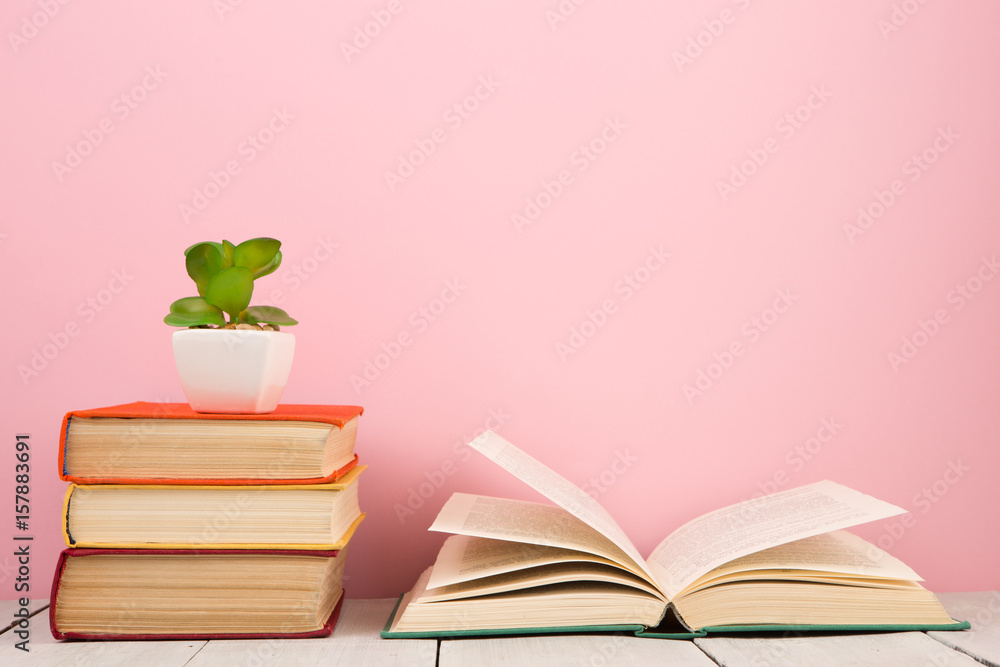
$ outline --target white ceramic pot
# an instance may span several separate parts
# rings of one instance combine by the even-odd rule
[[[184,329],[173,332],[173,346],[175,361],[185,395],[193,410],[204,413],[228,413],[233,414],[266,413],[274,410],[282,396],[290,371],[294,353],[295,337],[291,333],[268,331],[202,329]]]

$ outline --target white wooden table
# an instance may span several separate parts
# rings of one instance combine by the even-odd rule
[[[15,602],[0,602],[0,665],[13,667],[88,666],[176,666],[203,667],[223,665],[254,667],[337,664],[364,666],[401,665],[423,667],[465,667],[469,665],[575,665],[599,667],[604,665],[751,666],[897,665],[901,667],[930,667],[990,665],[1000,667],[1000,592],[940,593],[941,600],[954,617],[972,622],[972,630],[956,632],[920,632],[792,638],[770,637],[716,638],[687,641],[653,640],[622,636],[562,636],[459,640],[382,640],[378,634],[396,600],[345,600],[339,623],[330,638],[298,640],[99,642],[57,642],[49,633],[45,600],[34,603],[28,654],[15,648],[19,639],[10,628]]]

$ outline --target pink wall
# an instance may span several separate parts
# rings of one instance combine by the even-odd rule
[[[285,265],[260,285],[259,301],[278,302],[302,322],[287,402],[360,403],[366,407],[357,448],[369,466],[361,498],[369,515],[355,542],[347,587],[352,597],[395,596],[431,561],[443,537],[425,530],[453,490],[531,498],[530,492],[459,444],[486,424],[596,494],[644,552],[685,519],[764,490],[831,478],[911,509],[906,525],[891,521],[859,531],[911,564],[935,590],[997,589],[1000,344],[998,109],[1000,105],[1000,5],[985,0],[957,3],[888,0],[827,3],[717,2],[336,2],[225,0],[164,3],[18,1],[2,6],[0,252],[7,283],[3,396],[5,544],[12,544],[13,435],[31,433],[32,595],[44,596],[60,540],[57,515],[64,488],[55,467],[58,423],[66,410],[141,400],[183,400],[162,318],[171,300],[191,293],[180,253],[192,242],[272,235],[284,240]],[[13,557],[0,557],[3,596],[13,596]]]

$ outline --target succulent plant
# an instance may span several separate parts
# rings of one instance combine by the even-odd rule
[[[224,327],[239,324],[269,324],[276,330],[281,325],[294,325],[298,323],[283,310],[273,306],[250,306],[255,280],[274,272],[281,263],[280,241],[270,238],[256,238],[234,245],[230,241],[197,243],[185,250],[187,273],[195,282],[199,296],[184,297],[173,302],[164,322],[171,326],[195,328],[200,327]]]

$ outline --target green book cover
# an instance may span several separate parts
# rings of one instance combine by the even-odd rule
[[[917,631],[953,631],[970,629],[969,621],[957,621],[947,624],[908,625],[904,624],[879,624],[811,625],[801,624],[779,625],[738,625],[707,627],[696,631],[679,631],[667,632],[637,624],[609,625],[594,625],[518,628],[500,628],[481,630],[447,630],[416,632],[394,632],[390,629],[403,599],[401,594],[380,633],[383,639],[452,639],[557,634],[630,633],[642,638],[661,639],[690,639],[712,635],[755,633],[765,633],[797,636],[822,633],[904,632]]]

